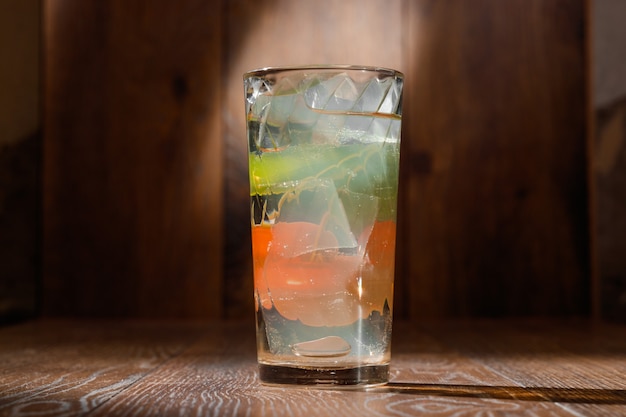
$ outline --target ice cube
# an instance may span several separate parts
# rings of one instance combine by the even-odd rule
[[[355,249],[357,245],[356,238],[352,232],[343,202],[333,181],[329,179],[308,178],[300,182],[296,190],[286,193],[283,200],[280,204],[278,222],[302,222],[312,224],[321,228],[321,232],[330,232],[336,241],[332,244],[319,243],[306,249],[302,247],[300,252],[295,252],[291,249],[289,253],[283,252],[281,256],[295,257],[315,250],[328,250]]]
[[[378,112],[382,102],[388,91],[392,85],[393,80],[389,79],[380,80],[378,79],[372,79],[362,88],[362,92],[356,101],[352,109],[353,112],[373,113]]]
[[[304,93],[306,104],[313,109],[331,111],[347,111],[352,108],[359,95],[359,91],[352,80],[345,74],[340,74],[310,85]]]
[[[351,347],[349,343],[344,339],[338,336],[328,336],[319,339],[298,343],[291,346],[292,350],[297,356],[320,357],[333,357],[344,356],[350,353]]]

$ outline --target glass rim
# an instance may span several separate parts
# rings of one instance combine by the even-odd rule
[[[244,73],[242,78],[246,79],[255,76],[265,76],[285,72],[305,71],[310,70],[323,71],[340,70],[356,72],[364,72],[379,73],[388,76],[394,76],[403,79],[404,75],[402,72],[391,68],[365,65],[353,65],[349,64],[345,65],[341,64],[309,64],[307,65],[269,66],[251,70]]]

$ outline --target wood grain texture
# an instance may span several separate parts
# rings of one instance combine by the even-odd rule
[[[622,376],[626,363],[626,327],[587,323],[586,321],[493,321],[434,322],[417,325],[404,322],[397,323],[392,357],[391,382],[386,386],[368,390],[347,391],[265,387],[257,381],[253,322],[216,322],[206,323],[114,321],[45,321],[0,329],[0,416],[23,416],[35,413],[44,416],[72,415],[99,416],[167,416],[182,415],[237,416],[351,416],[487,416],[518,415],[541,416],[620,416],[626,414],[626,387]]]
[[[40,79],[39,75],[40,61],[40,0],[10,0],[0,3],[0,92],[0,181],[0,323],[35,317],[38,312],[37,299],[41,261],[41,155],[42,145],[40,111]]]
[[[327,0],[315,1],[261,0],[150,2],[69,1],[45,1],[44,179],[44,312],[48,315],[78,315],[160,317],[250,317],[253,311],[248,188],[242,73],[257,67],[314,63],[349,63],[393,67],[405,73],[395,314],[399,318],[542,315],[588,315],[590,279],[586,137],[587,127],[587,84],[585,0],[478,0],[471,2],[455,0]]]
[[[626,233],[626,218],[623,214],[626,210],[626,139],[626,97],[612,104],[596,110],[596,134],[594,139],[593,178],[595,189],[594,203],[597,246],[596,247],[601,304],[602,318],[626,323],[626,256],[626,248],[623,237]]]
[[[589,314],[589,293],[588,186],[586,180],[586,95],[587,69],[585,59],[586,32],[584,1],[451,1],[410,1],[407,13],[413,45],[405,51],[411,56],[404,110],[403,131],[404,154],[402,226],[399,238],[401,280],[405,280],[407,317]]]
[[[575,415],[621,415],[625,412],[626,386],[623,376],[626,371],[626,341],[623,327],[596,324],[582,321],[547,322],[535,320],[523,322],[511,322],[506,326],[493,327],[493,322],[458,323],[447,327],[445,332],[431,326],[426,332],[434,335],[443,343],[454,348],[459,355],[470,360],[475,366],[484,367],[509,380],[509,393],[520,398],[543,400],[558,403],[559,407]]]
[[[222,227],[222,146],[220,122],[221,72],[220,16],[211,2],[100,1],[44,1],[45,42],[44,139],[44,315],[155,317],[219,317],[222,309],[221,239]]]
[[[42,142],[41,134],[37,133],[11,144],[0,144],[0,323],[33,318],[39,313],[38,308],[39,278],[41,266],[41,173],[40,166]]]
[[[57,416],[83,415],[104,403],[129,386],[133,384],[191,344],[205,331],[207,326],[189,323],[108,322],[100,321],[83,322],[79,321],[46,321],[5,328],[0,333],[0,416],[41,415]]]

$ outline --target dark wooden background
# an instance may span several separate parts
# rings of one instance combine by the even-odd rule
[[[405,72],[400,207],[396,285],[396,317],[405,319],[478,316],[588,316],[598,305],[589,217],[590,198],[588,153],[591,128],[589,88],[589,30],[586,0],[317,0],[142,1],[44,0],[42,4],[43,44],[43,181],[41,315],[54,316],[166,317],[170,318],[249,317],[253,312],[242,73],[262,66],[315,63],[350,63],[392,67]]]

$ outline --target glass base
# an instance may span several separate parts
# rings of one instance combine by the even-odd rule
[[[388,382],[389,374],[389,365],[370,365],[352,368],[308,368],[259,364],[259,376],[262,383],[269,385],[277,385],[306,386],[318,388],[363,388],[383,385]]]

